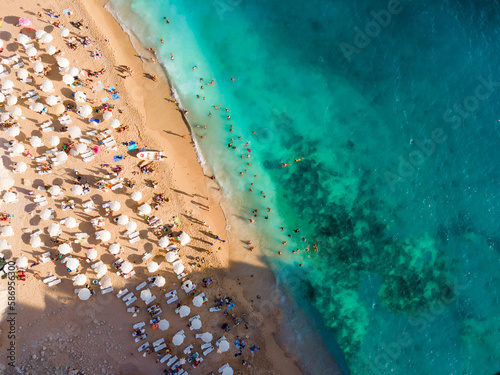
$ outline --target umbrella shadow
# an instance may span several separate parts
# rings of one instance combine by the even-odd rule
[[[5,48],[7,52],[8,51],[11,52],[15,52],[19,50],[19,47],[17,43],[11,43],[7,44]]]
[[[5,22],[12,25],[17,25],[19,20],[19,17],[13,16],[7,16],[5,17],[4,18],[4,22]]]
[[[1,31],[0,34],[0,39],[7,42],[12,38],[12,34],[10,32],[6,31]]]

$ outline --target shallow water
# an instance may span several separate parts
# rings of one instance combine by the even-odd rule
[[[188,117],[204,158],[216,174],[233,214],[249,218],[253,209],[260,211],[254,227],[260,231],[258,242],[285,292],[287,332],[295,338],[288,342],[295,353],[301,353],[309,373],[328,375],[326,351],[311,349],[311,339],[338,359],[345,373],[362,374],[487,374],[500,367],[499,319],[495,315],[500,308],[497,269],[499,262],[499,100],[500,72],[498,65],[499,6],[491,2],[433,1],[382,3],[367,0],[350,2],[315,1],[308,3],[274,1],[179,1],[111,0],[114,10],[146,46],[155,46],[184,107],[189,109]],[[361,40],[359,29],[371,36]],[[318,243],[319,253],[312,251],[312,243]],[[215,78],[215,84],[199,88]]]

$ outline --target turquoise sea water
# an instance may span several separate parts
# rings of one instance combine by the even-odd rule
[[[346,374],[492,374],[500,370],[500,278],[497,272],[500,262],[499,149],[500,53],[497,45],[500,28],[500,6],[491,1],[423,1],[377,2],[372,0],[299,2],[278,0],[155,1],[139,0],[110,0],[116,15],[147,46],[154,46],[188,114],[203,157],[221,183],[226,199],[242,217],[251,218],[253,209],[260,209],[253,227],[260,231],[259,243],[286,294],[285,313],[291,348],[302,357],[306,374],[331,374],[326,357],[334,356]],[[313,242],[318,244],[319,253],[313,251]],[[215,84],[199,88],[215,78]]]

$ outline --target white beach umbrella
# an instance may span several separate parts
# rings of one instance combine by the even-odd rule
[[[58,103],[52,108],[52,112],[56,115],[58,116],[64,113],[66,110],[65,106],[61,103]]]
[[[62,68],[67,68],[69,65],[69,60],[63,57],[59,58],[58,57],[57,62],[58,66]]]
[[[179,315],[181,318],[184,317],[188,316],[190,313],[190,308],[188,306],[184,305],[180,307],[179,311]]]
[[[5,100],[5,95],[2,93],[0,93],[0,103],[3,103]],[[2,72],[3,68],[3,67],[1,68],[0,69],[0,73]],[[1,67],[1,64],[0,66]]]
[[[86,94],[81,91],[78,91],[74,93],[74,98],[76,102],[85,102],[86,100]]]
[[[62,225],[63,223],[67,228],[72,229],[78,227],[78,224],[77,220],[73,217],[68,217],[61,221]]]
[[[65,75],[64,75],[62,79],[65,84],[69,85],[73,84],[75,80],[74,77],[68,74],[67,74]]]
[[[64,255],[68,254],[72,252],[72,250],[71,246],[67,243],[63,243],[58,246],[58,250],[60,254]]]
[[[45,52],[49,55],[54,55],[57,51],[56,47],[52,45],[50,45],[45,48]]]
[[[17,96],[13,95],[9,95],[7,98],[6,103],[7,106],[12,106],[16,104],[17,104],[18,98],[17,100]]]
[[[7,134],[10,137],[17,137],[20,133],[20,128],[19,126],[15,126],[8,129]]]
[[[110,111],[105,111],[103,114],[103,120],[109,120],[112,116],[112,112]]]
[[[38,102],[37,102],[33,104],[28,107],[33,111],[38,113],[42,113],[44,109],[44,105],[42,103]]]
[[[195,329],[196,330],[200,329],[202,327],[202,323],[200,319],[194,319],[191,323],[191,328]]]
[[[222,374],[220,375],[233,375],[234,373],[233,369],[230,367],[226,367],[222,372]]]
[[[41,138],[37,136],[32,136],[30,139],[30,143],[32,147],[37,148],[43,146],[43,143]]]
[[[60,31],[60,35],[61,37],[65,38],[70,35],[70,30],[66,28],[62,28]]]
[[[75,286],[81,286],[86,284],[87,278],[85,274],[78,274],[72,278],[74,287]]]
[[[12,226],[8,225],[10,226],[5,226],[1,228],[2,236],[9,237],[14,235],[14,231],[12,227]]]
[[[6,80],[2,82],[1,89],[4,90],[9,90],[13,88],[14,86],[14,82],[10,80]]]
[[[120,244],[116,243],[114,243],[109,246],[108,250],[112,255],[116,255],[119,254],[120,250]]]
[[[122,264],[122,265],[121,269],[124,274],[130,273],[133,269],[133,265],[130,262],[126,261]]]
[[[126,225],[129,221],[129,217],[126,215],[121,215],[117,217],[116,223],[119,225]]]
[[[32,57],[36,56],[38,52],[36,48],[34,47],[28,47],[26,50],[26,55],[30,57]]]
[[[94,272],[97,274],[96,278],[100,278],[106,274],[108,270],[107,266],[102,262],[99,262],[94,268]]]
[[[39,73],[43,72],[44,68],[43,64],[41,62],[37,61],[33,64],[33,69],[35,73]]]
[[[159,266],[157,262],[151,261],[147,266],[148,271],[151,273],[152,273],[156,272],[159,268]]]
[[[80,300],[88,300],[90,298],[91,294],[90,290],[86,288],[83,288],[78,292],[78,296]]]
[[[95,232],[95,236],[97,240],[102,240],[100,241],[106,242],[110,240],[111,238],[111,233],[108,231],[106,230],[103,230]]]
[[[175,261],[178,257],[176,253],[177,252],[171,251],[169,252],[167,252],[165,256],[166,261],[171,263]]]
[[[148,289],[144,289],[146,290],[142,290],[140,294],[140,298],[144,301],[145,301],[152,297],[152,294],[150,290]]]
[[[6,203],[12,203],[16,201],[17,197],[15,193],[13,192],[7,191],[3,196],[3,201]]]
[[[169,244],[169,237],[167,236],[163,236],[165,237],[160,238],[159,242],[159,246],[162,248],[167,248]]]
[[[193,298],[193,305],[197,307],[201,307],[202,306],[204,301],[202,296],[199,295]]]
[[[35,34],[36,39],[40,39],[42,36],[46,34],[46,31],[42,29],[40,29],[36,31]]]
[[[181,245],[183,246],[187,244],[191,241],[191,239],[187,233],[183,232],[179,235],[179,240]]]
[[[139,214],[141,216],[147,215],[151,213],[151,206],[148,204],[146,203],[144,204],[138,208]]]
[[[139,202],[142,198],[142,193],[139,191],[134,191],[131,195],[131,199],[137,202],[138,200]]]
[[[46,208],[47,209],[43,209],[40,213],[40,219],[43,220],[47,220],[51,219],[52,213],[52,211],[51,210]]]
[[[87,251],[86,256],[89,260],[93,260],[97,258],[98,254],[96,249],[94,248],[89,248]]]
[[[174,263],[173,264],[173,269],[175,273],[179,275],[180,274],[185,270],[185,268],[182,262],[182,260],[179,260]]]
[[[75,272],[78,268],[80,265],[80,261],[76,258],[71,258],[67,260],[65,264],[67,268],[73,272]]]
[[[11,249],[11,245],[8,243],[6,239],[1,239],[0,242],[0,250],[7,250]]]
[[[71,190],[74,195],[83,195],[83,187],[80,185],[74,185],[72,189]]]
[[[120,122],[119,120],[115,118],[110,121],[110,127],[113,128],[118,128],[120,126]]]
[[[59,185],[54,185],[50,187],[49,192],[50,193],[52,197],[57,196],[60,194],[62,189],[61,188]]]
[[[46,44],[52,42],[53,38],[53,36],[51,34],[47,33],[40,38],[39,37],[39,42],[43,44]]]
[[[76,126],[72,126],[68,129],[68,133],[71,138],[74,139],[80,138],[82,135],[82,133],[81,128],[75,125]]]
[[[99,282],[101,289],[105,289],[111,287],[112,287],[112,285],[111,278],[108,276],[104,276]]]
[[[24,145],[20,144],[21,143],[17,143],[13,145],[11,150],[12,154],[12,156],[20,156],[24,151],[25,150]]]
[[[10,116],[9,112],[5,112],[0,114],[0,122],[5,122],[9,121],[10,117]],[[14,126],[17,127],[19,126]]]
[[[51,92],[54,90],[53,87],[53,83],[49,80],[44,80],[40,86],[40,89],[44,92],[46,93]]]
[[[71,67],[68,72],[68,74],[74,77],[78,76],[79,72],[78,68],[74,67]]]
[[[207,343],[212,341],[213,337],[214,336],[210,333],[208,332],[204,332],[206,333],[203,333],[202,337],[201,337],[203,341]]]
[[[132,232],[136,230],[137,228],[137,223],[133,221],[131,221],[127,224],[126,225],[126,230],[130,232]]]
[[[35,249],[41,245],[42,243],[42,239],[41,241],[40,236],[31,236],[30,239],[30,243],[31,247]]]
[[[175,344],[173,345],[180,346],[184,341],[185,335],[179,332],[173,337],[172,342]]]
[[[80,143],[76,146],[75,150],[77,151],[77,154],[81,154],[86,152],[88,148],[88,146],[84,143]]]
[[[59,101],[59,97],[58,97],[54,95],[49,95],[45,100],[48,105],[52,107],[52,106],[56,105]]]
[[[219,345],[217,352],[221,353],[226,352],[228,351],[230,346],[228,341],[226,340],[224,340],[220,342]]]
[[[11,112],[10,112],[12,116],[16,119],[17,119],[17,118],[22,116],[22,111],[20,107],[17,106],[13,108]]]
[[[25,44],[29,43],[31,40],[32,39],[28,36],[24,34],[19,34],[17,38],[17,42],[24,45]]]
[[[13,163],[13,164],[15,168],[15,173],[22,173],[26,172],[27,168],[27,164],[24,162],[15,162],[17,163]]]
[[[17,77],[21,80],[26,80],[24,79],[28,78],[29,74],[28,70],[24,68],[20,68],[16,73]]]
[[[58,165],[64,164],[67,160],[68,159],[68,155],[63,151],[60,151],[56,154],[55,161],[57,164]]]
[[[153,284],[158,287],[163,287],[165,285],[166,281],[164,277],[162,276],[157,276],[155,279]]]
[[[58,236],[60,233],[60,227],[59,223],[53,223],[49,225],[47,229],[49,235],[52,237]]]
[[[81,116],[85,118],[89,117],[92,113],[92,107],[89,105],[85,105],[78,108],[77,113]]]
[[[120,210],[121,206],[121,204],[120,203],[116,201],[113,201],[111,202],[109,207],[112,212],[116,212]]]
[[[16,267],[19,269],[26,269],[28,266],[28,259],[25,257],[18,257],[16,261]]]
[[[167,320],[163,319],[158,323],[158,328],[163,331],[167,330],[169,327],[169,322]]]
[[[60,141],[59,137],[58,137],[54,135],[50,137],[48,142],[50,147],[56,147],[60,142]]]

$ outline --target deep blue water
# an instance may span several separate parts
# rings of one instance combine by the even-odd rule
[[[334,355],[347,374],[490,374],[500,370],[499,235],[499,193],[500,7],[495,1],[420,1],[376,2],[372,0],[299,2],[278,0],[175,1],[111,0],[118,16],[146,46],[155,46],[188,115],[204,159],[214,171],[235,211],[249,218],[253,209],[261,211],[253,227],[260,229],[259,242],[288,297],[286,319],[296,333],[295,348],[312,374],[330,374],[322,364],[325,356]],[[307,332],[331,353],[305,347]],[[262,218],[270,207],[269,220]]]

